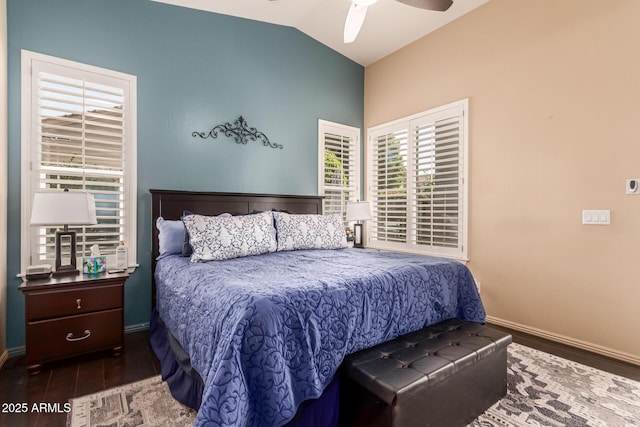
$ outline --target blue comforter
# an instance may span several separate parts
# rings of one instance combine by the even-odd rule
[[[188,258],[172,256],[160,260],[156,268],[157,308],[166,325],[191,357],[191,363],[204,380],[204,392],[195,425],[276,426],[284,424],[292,418],[301,402],[319,396],[332,379],[345,355],[369,347],[431,324],[454,317],[480,322],[484,321],[485,312],[469,270],[462,263],[440,258],[358,249],[338,249],[283,252],[205,263],[191,263]]]

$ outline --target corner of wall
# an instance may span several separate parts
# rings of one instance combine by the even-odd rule
[[[4,129],[0,136],[0,177],[0,236],[4,236],[0,241],[0,354],[0,368],[6,360],[6,301],[7,279],[7,242],[6,238],[7,234],[7,160],[8,153],[7,116],[7,36],[6,0],[0,0],[0,129]]]

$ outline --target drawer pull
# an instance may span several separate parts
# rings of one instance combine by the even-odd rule
[[[73,333],[68,333],[66,336],[66,340],[70,342],[79,341],[89,338],[91,334],[90,329],[89,331],[88,329],[84,331],[84,336],[76,338],[73,337]]]
[[[77,299],[76,300],[77,308],[78,310],[81,309],[81,299],[79,298]]]

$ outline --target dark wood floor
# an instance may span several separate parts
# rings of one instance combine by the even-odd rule
[[[148,331],[125,334],[125,349],[120,357],[113,357],[109,351],[97,353],[57,362],[46,365],[41,373],[31,377],[27,374],[24,364],[24,357],[10,358],[0,372],[0,404],[4,405],[0,410],[0,426],[65,426],[67,417],[63,405],[71,398],[93,393],[113,387],[141,380],[161,373],[159,364],[150,346]],[[6,407],[10,403],[27,403],[30,410],[34,403],[59,403],[61,413],[39,413],[30,411],[26,414],[8,413],[4,410],[15,409]]]
[[[113,357],[108,351],[50,364],[38,375],[30,376],[26,373],[23,356],[10,359],[0,371],[0,404],[19,403],[27,403],[30,409],[34,402],[59,403],[60,409],[71,398],[93,393],[113,387],[133,382],[159,374],[159,364],[149,345],[149,335],[146,331],[125,334],[125,350],[121,357]],[[640,367],[532,336],[495,326],[511,333],[516,342],[572,360],[629,378],[640,381]],[[65,426],[67,413],[45,413],[31,412],[24,414],[5,413],[3,405],[0,415],[0,426]]]
[[[511,334],[514,342],[571,360],[576,362],[631,379],[636,381],[640,381],[640,366],[628,363],[559,343],[531,335],[495,325],[491,325],[492,327],[503,330]]]

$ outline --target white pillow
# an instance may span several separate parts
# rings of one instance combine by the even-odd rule
[[[188,233],[193,251],[191,258],[191,262],[221,260],[256,255],[275,251],[277,247],[276,238],[276,233],[273,223],[273,217],[271,212],[263,212],[261,213],[242,216],[220,217],[214,217],[198,215],[191,215],[183,217],[183,222]]]
[[[277,250],[282,251],[304,249],[335,249],[347,247],[346,234],[342,218],[339,214],[325,215],[295,215],[279,212],[273,212],[277,233]]]

